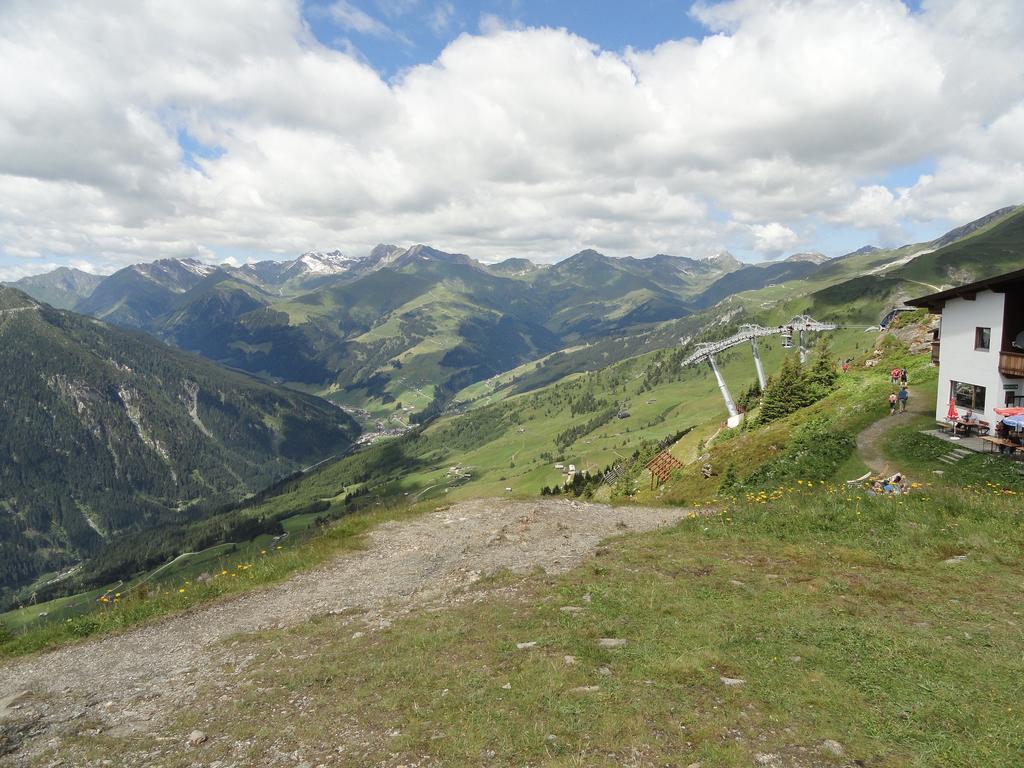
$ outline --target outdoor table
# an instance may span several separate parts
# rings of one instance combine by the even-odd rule
[[[958,431],[958,428],[962,430],[969,436],[973,429],[980,434],[983,432],[988,433],[989,427],[982,424],[980,420],[969,420],[958,419],[953,422],[953,434],[956,435]]]
[[[1018,451],[1024,452],[1024,446],[1004,438],[985,436],[980,438],[990,446],[990,452],[995,452],[997,446],[1002,447],[1009,448],[1011,455]]]

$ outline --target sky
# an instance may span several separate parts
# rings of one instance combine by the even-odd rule
[[[426,243],[490,262],[516,255],[551,263],[588,247],[613,256],[707,256],[725,249],[752,263],[811,249],[835,256],[867,244],[886,246],[923,241],[1000,207],[1024,202],[1024,8],[1020,0],[704,0],[699,2],[574,0],[240,0],[2,0],[0,18],[0,280],[68,265],[100,273],[166,256],[237,262],[334,249],[361,256],[378,243]]]

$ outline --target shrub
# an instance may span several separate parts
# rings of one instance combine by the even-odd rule
[[[777,376],[770,379],[763,395],[759,419],[760,423],[767,423],[786,416],[814,402],[815,398],[800,365],[798,356],[794,353],[787,356]]]
[[[87,637],[94,634],[100,629],[101,623],[100,618],[94,615],[85,615],[70,619],[65,624],[66,631],[71,635],[75,637]]]
[[[764,464],[747,477],[743,484],[749,487],[767,487],[798,479],[821,481],[831,479],[845,460],[855,451],[856,443],[854,436],[848,432],[837,429],[828,419],[818,418],[798,427],[794,432],[792,439],[780,455]]]

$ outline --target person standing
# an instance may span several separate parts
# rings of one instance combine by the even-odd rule
[[[899,407],[900,413],[905,413],[909,396],[908,387],[904,384],[900,390],[898,395]]]
[[[898,397],[894,390],[889,397],[889,406],[890,410],[889,412],[890,416],[896,413]]]
[[[849,369],[849,363],[848,361],[844,361],[842,365],[843,374],[848,373]]]

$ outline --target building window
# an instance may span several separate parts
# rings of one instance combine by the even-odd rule
[[[984,411],[985,407],[985,396],[986,392],[985,387],[978,386],[967,383],[951,381],[951,399],[953,399],[957,407],[969,409],[976,411]]]
[[[975,344],[975,350],[984,350],[986,351],[990,349],[991,333],[991,328],[985,327],[976,327]]]

